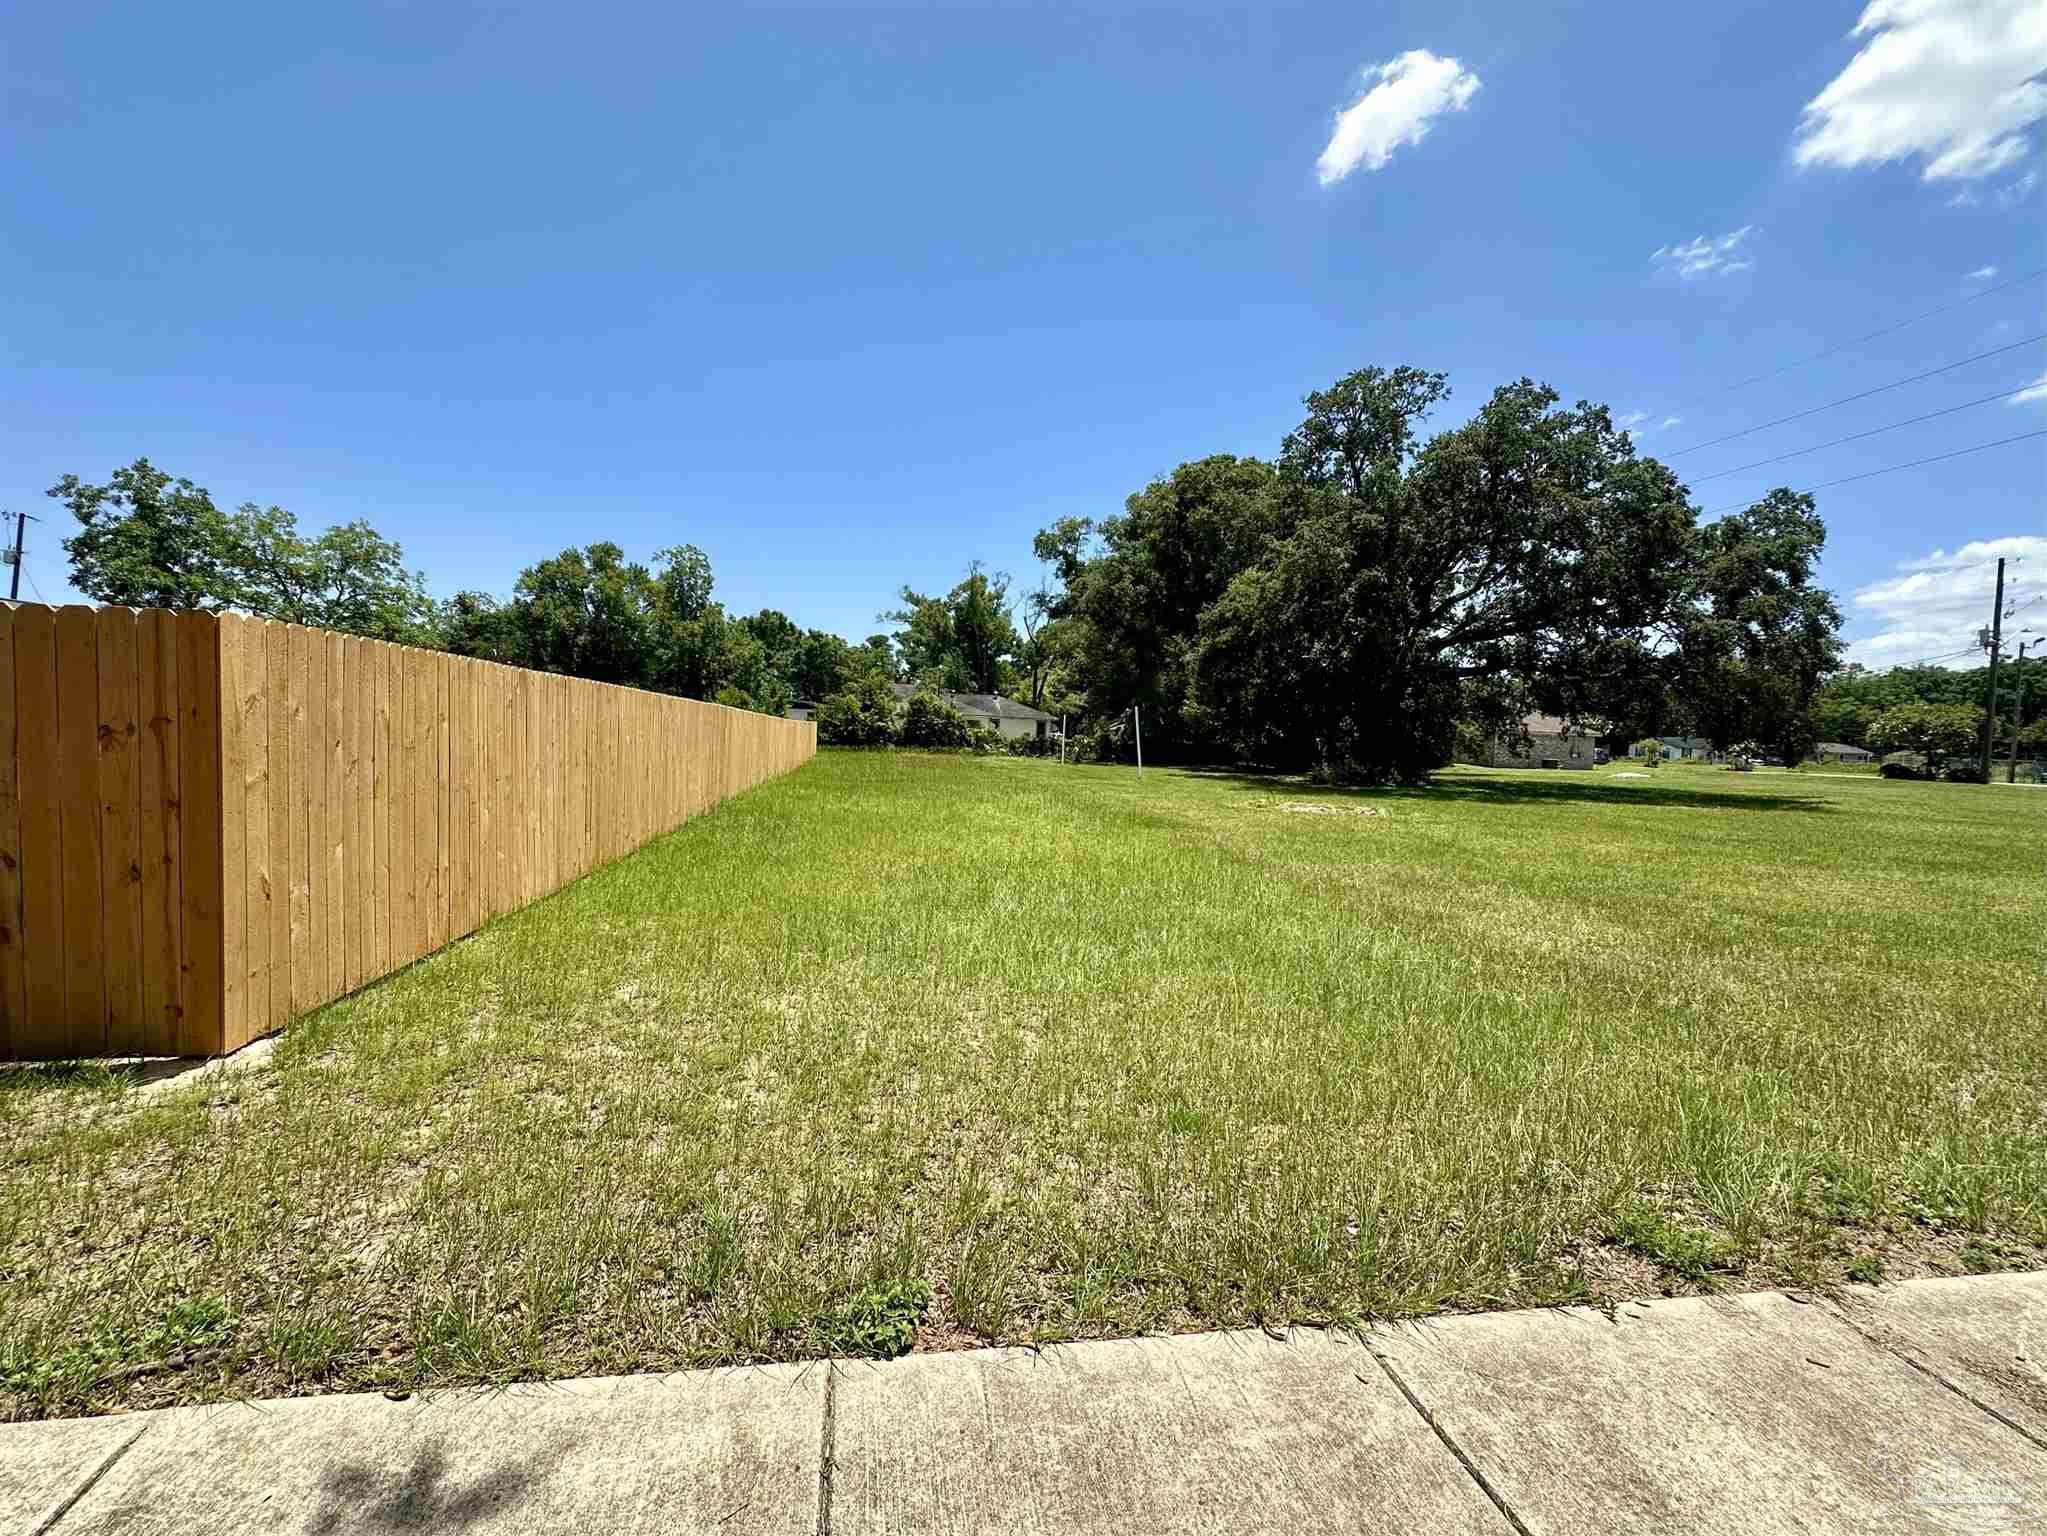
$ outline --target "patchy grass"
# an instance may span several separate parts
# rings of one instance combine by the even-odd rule
[[[1348,794],[1275,779],[902,755],[830,754],[473,938],[293,1025],[269,1064],[139,1103],[116,1071],[0,1073],[0,1416],[289,1392],[428,1385],[1242,1324],[1324,1322],[1678,1290],[2040,1265],[2047,1249],[2047,1035],[2041,1007],[2047,792],[1767,774],[1451,771],[1429,792]]]

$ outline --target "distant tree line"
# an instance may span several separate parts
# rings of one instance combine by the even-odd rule
[[[710,559],[689,543],[659,550],[651,566],[627,559],[619,545],[603,541],[564,550],[523,570],[508,598],[467,590],[439,603],[429,596],[423,575],[405,568],[401,548],[361,520],[304,537],[290,511],[251,503],[223,512],[204,488],[139,459],[95,485],[69,474],[48,492],[70,510],[78,527],[65,541],[74,588],[98,602],[139,606],[232,610],[553,672],[662,691],[780,715],[796,700],[824,701],[861,685],[917,680],[946,690],[1043,693],[1044,673],[1033,683],[1024,673],[1033,644],[1014,624],[1005,578],[971,567],[963,581],[941,597],[902,588],[899,608],[880,616],[901,629],[853,643],[825,630],[802,628],[778,609],[732,617],[714,597]],[[949,738],[954,723],[941,714],[918,729]]]
[[[1600,404],[1563,405],[1556,391],[1526,378],[1497,389],[1464,424],[1425,436],[1424,421],[1450,394],[1443,374],[1367,367],[1305,397],[1305,414],[1271,461],[1225,454],[1189,461],[1127,498],[1120,516],[1063,519],[1036,535],[1041,580],[1019,600],[1006,575],[974,565],[942,595],[904,587],[878,621],[891,627],[856,644],[770,609],[733,617],[715,600],[709,558],[680,543],[639,564],[609,541],[565,550],[524,570],[507,598],[469,591],[436,603],[393,544],[359,521],[308,539],[280,507],[217,510],[204,490],[139,460],[96,486],[69,477],[52,489],[80,523],[70,541],[74,586],[102,601],[236,609],[779,714],[797,699],[817,704],[822,739],[857,744],[903,743],[904,707],[889,685],[1008,695],[1070,720],[1085,755],[1128,755],[1132,707],[1141,709],[1146,753],[1161,760],[1250,762],[1366,781],[1416,781],[1450,760],[1458,745],[1516,731],[1528,712],[1556,713],[1616,741],[1679,733],[1802,759],[1820,739],[1872,746],[1906,732],[1899,706],[1982,705],[1982,673],[1841,667],[1837,604],[1813,579],[1826,533],[1811,496],[1779,488],[1732,515],[1705,523],[1674,471],[1637,451]],[[2047,712],[2047,662],[2031,662],[2025,723],[2034,739]],[[950,738],[950,721],[920,714],[908,737]]]

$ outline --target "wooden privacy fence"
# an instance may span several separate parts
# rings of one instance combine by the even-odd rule
[[[293,1016],[358,988],[642,845],[720,800],[797,767],[815,754],[815,724],[229,614],[0,604],[0,1059],[221,1053],[281,1027]]]

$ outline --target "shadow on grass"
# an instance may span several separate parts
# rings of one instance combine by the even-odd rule
[[[1198,777],[1230,783],[1236,788],[1277,794],[1324,797],[1333,795],[1416,801],[1423,803],[1585,804],[1828,813],[1836,808],[1831,801],[1816,797],[1670,786],[1632,781],[1625,786],[1572,775],[1568,770],[1529,770],[1512,778],[1439,778],[1424,786],[1332,786],[1311,782],[1301,776],[1236,769],[1180,769]]]

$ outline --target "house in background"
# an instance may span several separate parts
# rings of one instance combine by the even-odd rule
[[[965,716],[971,726],[992,731],[1005,738],[1046,738],[1053,718],[1050,714],[1000,695],[942,691],[938,695]],[[798,698],[786,711],[787,718],[795,720],[814,720],[818,701]],[[916,685],[905,683],[891,684],[900,710],[916,692]]]
[[[1661,745],[1660,757],[1665,761],[1682,760],[1717,762],[1722,761],[1722,754],[1715,750],[1707,739],[1699,737],[1666,736],[1655,738]],[[1639,757],[1644,754],[1631,744],[1629,751],[1630,757]]]
[[[971,726],[991,730],[1005,738],[1045,738],[1054,718],[1047,713],[1000,695],[992,694],[940,691],[940,697],[966,717]],[[905,704],[917,691],[915,684],[897,683],[892,686],[900,704]]]
[[[1811,757],[1813,761],[1822,763],[1867,764],[1875,761],[1875,754],[1867,749],[1847,744],[1822,742],[1815,747]]]
[[[1595,741],[1589,732],[1573,733],[1567,721],[1559,717],[1537,713],[1528,715],[1521,721],[1529,739],[1525,745],[1513,735],[1500,735],[1491,739],[1488,765],[1498,767],[1545,767],[1590,769],[1595,764]]]

